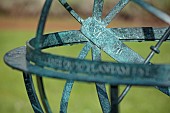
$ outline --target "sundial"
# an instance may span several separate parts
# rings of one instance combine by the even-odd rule
[[[58,0],[65,8],[81,25],[80,30],[74,30],[64,31],[47,34],[43,34],[45,23],[53,0],[46,0],[43,7],[38,26],[36,36],[28,41],[25,46],[14,49],[7,53],[4,58],[5,63],[14,69],[22,71],[27,92],[29,98],[34,112],[39,113],[45,112],[50,113],[52,112],[47,99],[43,83],[43,77],[47,77],[57,79],[65,79],[66,83],[63,92],[60,105],[60,113],[66,113],[72,88],[75,81],[92,82],[96,84],[96,88],[103,113],[119,113],[118,106],[133,85],[146,86],[153,86],[167,95],[170,96],[170,65],[154,64],[150,61],[153,56],[160,53],[159,49],[163,42],[170,40],[170,28],[169,26],[161,28],[147,27],[123,28],[107,28],[108,24],[113,20],[129,2],[133,2],[140,6],[158,18],[170,25],[170,16],[164,12],[142,0],[120,0],[103,19],[102,15],[104,0],[94,0],[92,16],[85,19],[81,18],[78,13],[71,8],[67,0]],[[44,49],[69,45],[73,45],[76,44],[84,44],[83,48],[80,52],[77,58],[72,58],[53,54],[42,51]],[[131,48],[124,43],[127,41],[157,41],[156,45],[150,47],[151,51],[147,58],[142,57]],[[34,73],[37,77],[37,81],[42,103],[41,105],[37,97],[32,79]],[[107,62],[101,60],[101,50],[118,62]],[[118,95],[118,85],[128,85],[119,97]],[[109,84],[111,87],[111,99],[109,99],[106,89],[105,84]],[[84,60],[90,50],[92,50],[92,60]],[[45,111],[43,111],[42,107],[43,106]]]

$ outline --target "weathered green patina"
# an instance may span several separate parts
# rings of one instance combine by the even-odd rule
[[[15,69],[22,71],[23,73],[25,84],[32,107],[36,113],[42,113],[44,112],[37,97],[32,80],[32,74],[36,74],[37,78],[38,87],[45,112],[50,113],[52,112],[48,103],[42,79],[44,77],[48,77],[67,80],[63,92],[60,108],[60,113],[66,113],[69,99],[72,88],[75,81],[92,82],[96,82],[96,88],[103,113],[119,113],[118,105],[127,93],[132,85],[150,86],[154,86],[164,93],[170,96],[170,65],[155,65],[149,62],[155,53],[159,54],[159,48],[164,41],[170,41],[170,27],[158,28],[149,27],[135,28],[107,28],[107,26],[126,5],[130,2],[134,2],[170,25],[170,16],[142,0],[120,0],[111,10],[106,17],[102,18],[102,15],[104,0],[94,0],[94,3],[92,16],[85,19],[81,18],[70,6],[67,2],[67,0],[58,0],[65,8],[81,25],[80,30],[75,30],[65,31],[48,34],[43,34],[45,24],[52,1],[53,0],[46,0],[42,11],[35,38],[30,39],[25,46],[14,49],[7,53],[4,58],[6,64]],[[75,44],[83,44],[85,45],[81,51],[77,59],[52,54],[43,52],[43,49],[68,45],[73,45]],[[156,45],[151,47],[151,52],[146,59],[142,58],[139,54],[134,51],[125,44],[123,44],[128,41],[134,41],[138,42],[145,41],[158,41]],[[119,63],[107,62],[101,61],[101,50],[102,50],[118,62]],[[111,99],[110,101],[104,84],[111,84]],[[123,85],[128,85],[118,98],[118,85]],[[84,60],[90,50],[92,50],[92,60]]]

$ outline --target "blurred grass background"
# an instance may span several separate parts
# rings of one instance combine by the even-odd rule
[[[31,38],[35,36],[36,27],[38,22],[39,14],[44,0],[17,0],[13,1],[9,0],[1,0],[0,9],[0,113],[32,113],[33,111],[29,102],[26,92],[21,72],[13,70],[9,67],[4,64],[3,59],[4,54],[12,49],[17,47],[24,46],[26,41]],[[140,87],[134,86],[120,105],[120,109],[121,113],[170,113],[170,98],[153,87]],[[70,100],[68,112],[71,113],[101,113],[101,111],[97,96],[95,89],[95,85],[92,83],[88,83],[76,82],[73,89]],[[132,2],[123,11],[108,27],[147,26],[167,26],[166,24],[153,17],[148,13],[140,8],[135,6]],[[50,13],[50,17],[48,20],[45,31],[46,33],[74,29],[79,29],[80,25],[64,10],[56,0],[53,4],[52,9]],[[58,113],[59,109],[59,105],[65,80],[57,80],[45,78],[45,86],[51,107],[54,113]],[[91,15],[92,4],[92,0],[82,0],[81,2],[77,2],[77,0],[69,0],[73,7],[85,18]],[[155,44],[155,42],[140,42],[142,43],[127,42],[126,44],[137,52],[145,58],[150,53],[149,47]],[[75,45],[77,46],[55,48],[48,51],[51,52],[64,55],[66,56],[75,57],[79,54],[78,53],[82,47],[82,45]],[[156,55],[152,60],[153,63],[170,63],[170,56],[169,52],[170,44],[167,42],[162,45],[160,51],[161,51],[160,55]],[[170,4],[169,0],[164,0],[160,2],[157,0],[147,0],[157,6],[168,13]],[[107,13],[110,9],[118,0],[113,1],[107,0],[105,6],[105,13]],[[102,53],[104,61],[113,61],[106,54]],[[120,92],[121,92],[125,86],[120,86]],[[89,52],[88,59],[91,57]]]

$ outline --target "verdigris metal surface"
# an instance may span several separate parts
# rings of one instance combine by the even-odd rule
[[[40,95],[45,112],[50,113],[52,112],[47,99],[43,83],[43,77],[48,77],[52,78],[65,79],[67,80],[64,88],[60,106],[60,113],[66,113],[72,88],[75,80],[86,82],[95,82],[97,92],[103,113],[119,113],[118,105],[127,93],[132,85],[152,86],[156,86],[156,88],[168,95],[170,95],[170,65],[155,65],[150,63],[151,58],[153,57],[155,53],[159,54],[159,48],[164,41],[170,41],[170,27],[156,28],[151,27],[121,28],[107,28],[107,26],[127,4],[131,1],[137,4],[145,9],[155,16],[169,24],[170,24],[170,16],[142,0],[120,0],[110,11],[106,16],[102,18],[104,0],[94,0],[92,16],[85,19],[79,16],[79,14],[74,11],[66,0],[58,0],[65,8],[81,25],[80,30],[74,30],[52,33],[43,35],[46,20],[51,6],[52,0],[46,0],[41,14],[35,38],[32,39],[27,42],[26,47],[20,47],[10,51],[4,57],[5,63],[15,69],[21,70],[23,73],[26,89],[34,112],[42,113],[43,111],[37,97],[32,79],[32,74],[37,75],[37,82]],[[76,44],[84,44],[84,46],[77,58],[71,58],[42,52],[43,49],[69,45],[73,45]],[[156,45],[151,47],[151,52],[146,59],[143,58],[137,53],[126,45],[123,42],[134,41],[138,42],[145,41],[158,41]],[[102,50],[114,59],[120,63],[106,62],[101,61],[101,52]],[[110,101],[105,87],[105,82],[111,85],[111,99]],[[118,85],[128,85],[120,96],[118,98]],[[90,50],[92,50],[92,61],[84,60],[86,57]]]
[[[166,86],[170,86],[170,65],[155,65],[149,66],[151,65],[133,64],[112,63],[110,62],[101,62],[85,60],[70,58],[60,56],[45,54],[47,53],[36,54],[34,58],[39,58],[39,61],[43,61],[47,63],[48,67],[52,67],[53,69],[58,69],[56,70],[46,69],[32,64],[27,61],[26,58],[25,47],[21,47],[14,50],[6,54],[5,59],[6,63],[10,66],[16,69],[26,72],[39,75],[40,76],[55,78],[56,78],[85,81],[94,82],[100,82],[109,83],[114,85],[118,84],[122,84],[143,85],[148,85],[152,86],[155,85]],[[61,70],[71,72],[75,72],[70,74],[65,72],[62,73],[61,71],[57,72],[57,70]],[[55,67],[53,67],[53,64],[58,64],[60,61],[60,65],[55,65]],[[39,64],[43,63],[42,62],[38,62]],[[17,62],[20,60],[22,62]]]

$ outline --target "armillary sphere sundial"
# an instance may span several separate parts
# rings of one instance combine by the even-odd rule
[[[40,104],[36,94],[32,80],[32,74],[36,74],[38,86],[45,112],[50,113],[52,112],[49,105],[45,92],[42,79],[44,77],[63,79],[67,79],[63,92],[63,94],[60,105],[60,113],[66,113],[69,99],[74,81],[94,82],[95,83],[102,110],[105,113],[119,113],[118,105],[133,85],[150,86],[154,86],[165,94],[170,95],[170,65],[155,65],[150,62],[155,53],[159,54],[159,48],[164,41],[169,41],[170,30],[169,26],[162,28],[145,27],[137,28],[105,28],[129,2],[133,2],[140,6],[151,13],[158,18],[162,20],[170,25],[170,16],[146,2],[142,0],[120,0],[104,18],[101,18],[103,9],[104,0],[94,0],[93,11],[92,16],[85,19],[81,18],[70,6],[67,2],[67,0],[58,0],[65,8],[81,25],[80,30],[75,30],[65,31],[47,34],[43,34],[45,23],[52,1],[53,0],[46,0],[40,17],[39,24],[35,38],[30,39],[25,46],[14,49],[7,53],[4,58],[6,64],[15,69],[22,71],[23,73],[26,89],[34,112],[38,113],[42,113],[44,112]],[[43,52],[42,50],[47,48],[71,45],[75,44],[85,44],[77,59],[52,54]],[[143,58],[124,43],[126,41],[157,41],[156,45],[151,47],[151,52],[147,58]],[[104,51],[108,55],[117,61],[117,63],[101,61],[101,51]],[[111,97],[110,101],[104,84],[110,84],[111,88]],[[118,85],[127,85],[127,86],[120,96],[118,96]],[[84,60],[90,50],[92,50],[92,60]]]

